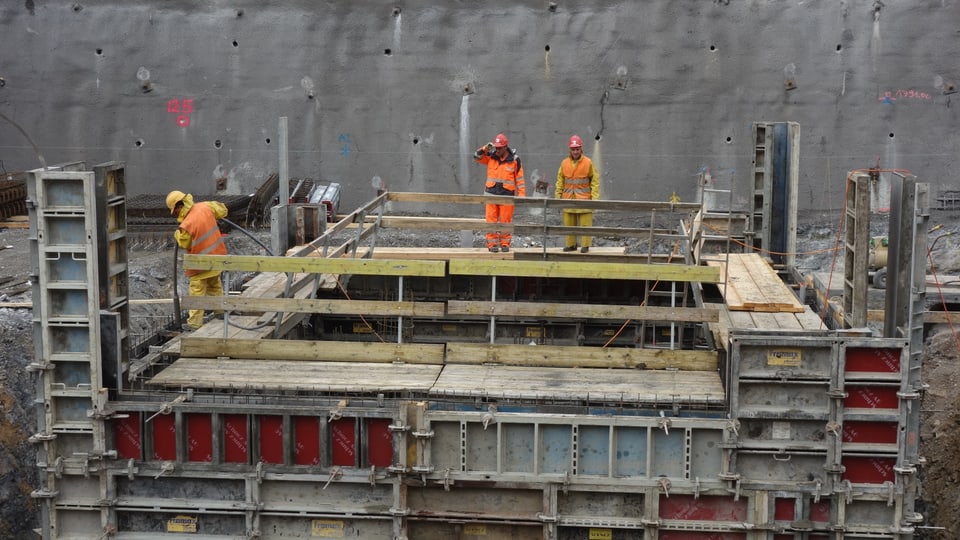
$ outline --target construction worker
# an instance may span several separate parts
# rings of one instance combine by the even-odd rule
[[[576,135],[572,135],[568,142],[569,156],[563,159],[557,174],[555,193],[556,198],[560,199],[581,200],[599,200],[600,177],[590,158],[584,155],[582,149],[582,139]],[[563,225],[573,227],[592,227],[592,210],[564,208],[562,212]],[[577,247],[577,239],[575,235],[568,235],[565,239],[564,252],[576,251]],[[591,243],[591,236],[581,236],[581,253],[588,253]]]
[[[508,139],[503,133],[496,135],[493,141],[477,149],[474,155],[476,161],[487,166],[486,194],[525,197],[526,193],[522,165],[516,150],[508,147]],[[487,203],[485,207],[485,220],[489,223],[513,223],[514,206],[510,204],[497,204]],[[491,231],[486,234],[486,245],[489,251],[495,253],[499,251],[509,252],[513,234],[509,231]]]
[[[190,254],[217,255],[226,255],[225,237],[220,233],[217,220],[227,216],[228,210],[223,203],[216,201],[207,201],[195,204],[192,195],[174,190],[166,196],[166,205],[180,224],[173,236],[178,245]],[[223,289],[221,281],[221,272],[216,270],[186,270],[185,274],[189,277],[189,296],[223,296]],[[197,329],[202,326],[204,314],[203,310],[190,310],[185,329]]]

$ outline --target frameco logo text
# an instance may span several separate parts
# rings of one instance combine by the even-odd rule
[[[331,520],[317,519],[311,521],[311,536],[313,537],[344,538],[344,522],[339,520]]]
[[[198,520],[196,516],[182,515],[179,515],[167,520],[167,532],[188,533],[196,533],[198,530]]]

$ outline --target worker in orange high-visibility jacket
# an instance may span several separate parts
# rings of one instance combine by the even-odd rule
[[[165,203],[180,224],[173,236],[178,245],[190,254],[215,255],[226,255],[225,237],[220,232],[217,220],[227,216],[228,210],[223,203],[216,201],[206,201],[195,204],[192,195],[177,191],[172,191],[167,196]],[[186,270],[185,274],[189,277],[189,296],[223,296],[223,290],[220,270]],[[202,327],[204,310],[190,310],[186,325],[190,330]]]
[[[476,150],[474,158],[477,162],[487,166],[487,177],[485,187],[485,194],[526,197],[524,177],[521,162],[516,150],[509,147],[507,138],[503,133],[496,135],[493,141]],[[513,223],[514,206],[510,204],[499,204],[487,203],[485,207],[485,220],[489,223]],[[486,245],[489,251],[495,253],[499,251],[509,252],[513,235],[508,231],[491,231],[486,234]]]
[[[557,199],[584,200],[599,200],[600,182],[600,176],[591,159],[583,154],[582,147],[582,139],[576,135],[572,135],[568,142],[569,154],[561,163],[557,176],[555,195]],[[563,226],[592,227],[592,209],[581,209],[563,208],[562,213]],[[573,251],[577,249],[577,237],[573,235],[566,235],[564,251]],[[591,245],[592,237],[584,235],[581,239],[581,253],[587,253]]]

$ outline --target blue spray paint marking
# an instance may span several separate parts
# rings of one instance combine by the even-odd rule
[[[350,136],[346,134],[340,134],[337,141],[341,143],[341,150],[340,152],[343,157],[347,157],[350,152]]]

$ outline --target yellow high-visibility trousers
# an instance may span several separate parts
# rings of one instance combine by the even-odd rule
[[[574,210],[562,209],[562,215],[563,225],[567,226],[588,227],[592,227],[592,212],[585,212],[581,210]],[[567,248],[577,247],[577,237],[573,235],[569,235],[565,237],[565,244]],[[591,247],[592,236],[582,236],[581,239],[580,247]]]
[[[189,281],[189,296],[223,296],[223,290],[220,272],[211,274],[207,272],[190,276]],[[187,325],[195,329],[199,328],[203,325],[204,310],[189,310],[189,315],[187,321]]]

